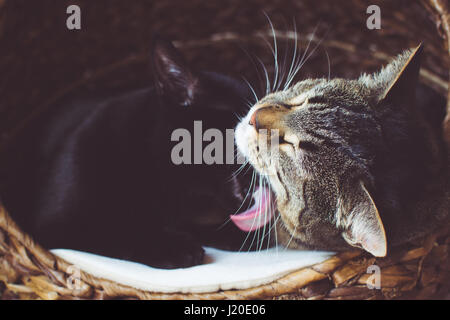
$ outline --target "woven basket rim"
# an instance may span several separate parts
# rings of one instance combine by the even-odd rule
[[[0,229],[6,232],[8,239],[17,250],[18,254],[10,258],[15,259],[14,264],[27,271],[31,274],[42,271],[60,285],[52,287],[47,293],[41,293],[44,298],[49,298],[48,293],[52,293],[55,297],[72,294],[76,297],[82,297],[91,294],[92,287],[99,288],[109,297],[132,297],[142,299],[162,299],[166,300],[191,299],[206,299],[210,300],[223,299],[258,299],[289,294],[295,292],[311,283],[326,279],[332,271],[344,266],[346,262],[359,258],[363,261],[363,270],[372,265],[392,265],[396,262],[407,262],[417,259],[424,259],[430,252],[437,237],[448,235],[450,240],[450,226],[443,227],[424,238],[422,245],[402,250],[396,253],[396,258],[392,261],[383,258],[378,259],[358,250],[338,253],[324,261],[289,273],[270,283],[252,288],[239,290],[225,290],[216,292],[196,293],[166,293],[145,291],[93,276],[84,271],[80,271],[80,279],[83,283],[79,289],[73,290],[66,287],[72,273],[72,264],[53,254],[34,242],[32,238],[21,230],[19,226],[14,222],[4,207],[0,203]],[[350,279],[334,276],[337,285],[343,284]],[[30,276],[28,280],[42,281],[41,277]],[[65,276],[57,275],[61,271]]]

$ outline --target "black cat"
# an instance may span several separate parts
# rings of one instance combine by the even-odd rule
[[[171,150],[176,143],[171,141],[171,133],[179,127],[192,131],[194,120],[201,120],[203,129],[216,128],[225,133],[225,129],[234,127],[237,122],[236,113],[244,113],[250,93],[244,83],[219,74],[193,71],[178,51],[167,41],[160,37],[155,37],[151,57],[154,81],[152,87],[106,97],[87,98],[65,104],[45,115],[28,130],[1,159],[3,173],[1,199],[17,223],[44,247],[75,249],[113,257],[123,258],[162,268],[185,267],[201,263],[203,255],[201,243],[222,236],[225,246],[241,245],[242,239],[240,231],[229,223],[224,229],[216,230],[241,204],[247,191],[248,181],[246,175],[232,175],[239,165],[174,165],[171,158]]]

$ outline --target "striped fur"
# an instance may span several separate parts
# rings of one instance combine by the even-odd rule
[[[340,250],[353,246],[362,248],[376,256],[386,256],[387,246],[399,244],[432,227],[437,220],[432,217],[424,217],[425,213],[416,211],[418,203],[425,200],[431,193],[441,198],[445,198],[443,166],[440,160],[445,152],[437,133],[421,117],[418,106],[411,102],[415,90],[422,48],[407,50],[378,72],[370,75],[364,74],[355,80],[339,79],[306,79],[283,91],[271,93],[256,103],[237,127],[236,142],[240,150],[260,173],[267,175],[277,196],[277,204],[282,223],[277,225],[278,242],[293,248]],[[258,133],[260,129],[278,130],[280,134],[280,147],[278,153],[267,153],[258,147]],[[400,92],[399,88],[408,88],[408,92]],[[263,163],[270,163],[272,167],[264,167]],[[277,158],[266,162],[266,157]],[[439,188],[443,191],[436,195]],[[424,221],[431,222],[425,226]]]

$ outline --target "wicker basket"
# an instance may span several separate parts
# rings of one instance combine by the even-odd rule
[[[56,100],[73,92],[114,88],[145,83],[146,75],[143,71],[146,59],[147,43],[152,31],[161,30],[178,41],[177,45],[187,52],[189,59],[199,67],[207,67],[225,72],[252,74],[252,66],[235,44],[244,43],[250,52],[257,53],[266,64],[270,65],[270,52],[259,38],[265,35],[268,27],[264,15],[252,14],[263,10],[271,17],[276,27],[280,26],[296,12],[302,13],[296,19],[300,35],[310,33],[320,19],[333,26],[319,49],[325,47],[331,60],[331,75],[353,77],[361,71],[372,71],[402,49],[415,46],[420,41],[426,42],[426,58],[420,79],[448,97],[450,30],[450,11],[446,0],[373,2],[380,5],[382,12],[382,30],[366,30],[365,25],[367,4],[356,1],[343,2],[307,0],[300,2],[264,1],[260,2],[231,0],[224,6],[223,2],[171,1],[150,4],[139,1],[125,9],[122,1],[109,1],[107,7],[87,1],[76,1],[85,10],[92,10],[84,22],[90,30],[69,36],[57,25],[64,22],[59,15],[66,10],[52,1],[42,0],[35,7],[25,0],[0,0],[0,47],[9,49],[0,59],[0,95],[2,99],[0,114],[1,153],[14,141],[14,136],[39,114],[50,108]],[[398,248],[385,258],[377,259],[358,251],[341,253],[323,262],[287,275],[269,284],[245,290],[233,290],[202,294],[169,294],[141,291],[81,272],[77,290],[72,289],[73,276],[70,265],[38,245],[15,224],[4,208],[0,205],[0,297],[4,299],[338,299],[449,298],[450,278],[450,228],[446,226],[422,239]],[[310,59],[303,72],[303,76],[329,73],[324,54],[318,54]],[[370,289],[367,285],[371,275],[367,269],[371,264],[381,267],[381,289]],[[443,133],[450,147],[450,113],[448,111]],[[30,13],[22,12],[26,19],[18,19],[17,11],[27,7]],[[280,32],[278,40],[291,38],[293,34]],[[147,30],[134,37],[128,35],[137,30]],[[189,17],[198,17],[199,23],[191,23]],[[214,19],[203,19],[202,15],[214,15]],[[89,20],[97,13],[100,21]],[[55,48],[55,42],[65,44]],[[82,46],[88,40],[91,46]]]

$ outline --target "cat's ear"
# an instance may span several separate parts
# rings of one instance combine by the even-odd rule
[[[160,36],[155,36],[152,44],[151,55],[155,84],[159,93],[173,102],[180,105],[187,106],[193,102],[198,83],[198,79],[193,72],[182,55],[173,45],[170,41]]]
[[[387,242],[384,227],[374,201],[362,182],[356,191],[351,195],[351,199],[343,200],[343,209],[346,211],[344,220],[345,230],[342,234],[343,237],[350,245],[361,248],[377,257],[382,257],[386,256],[387,250]]]
[[[418,80],[421,63],[423,52],[423,44],[420,44],[418,47],[411,51],[410,55],[392,63],[393,65],[401,63],[403,64],[393,68],[396,73],[394,78],[388,83],[386,88],[379,98],[379,102],[395,105],[403,105],[408,106],[415,102],[415,92]]]

